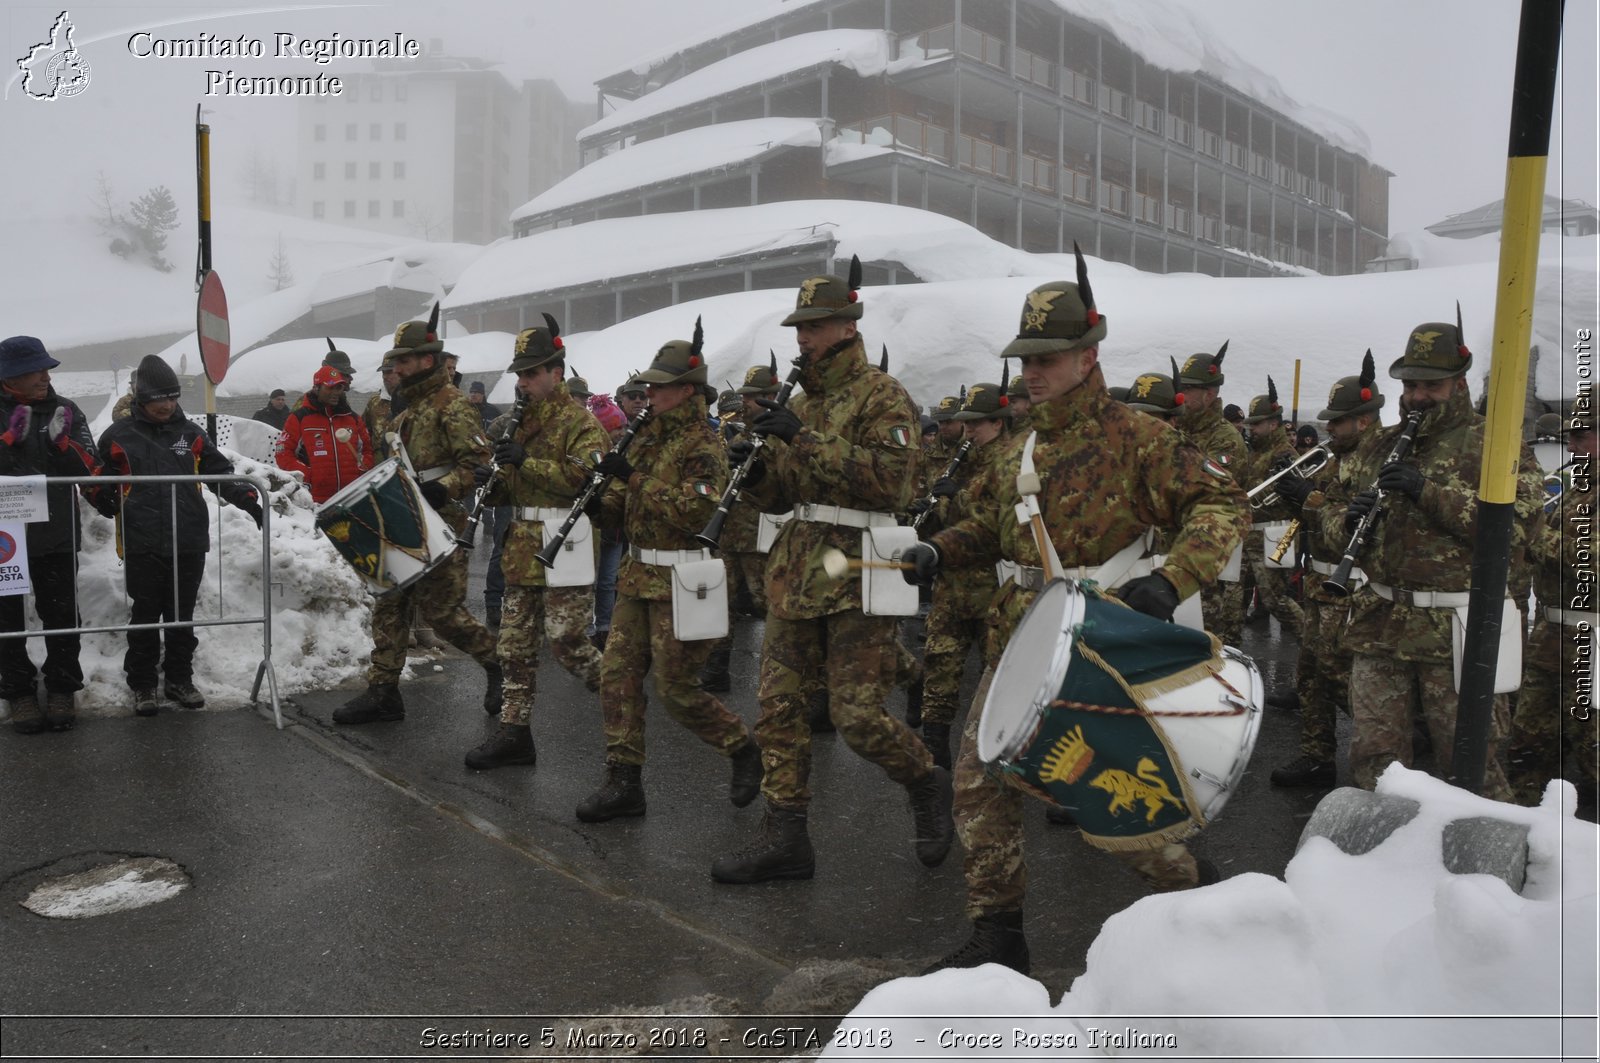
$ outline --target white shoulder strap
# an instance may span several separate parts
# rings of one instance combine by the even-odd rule
[[[1018,523],[1031,528],[1047,579],[1054,579],[1063,575],[1063,569],[1055,548],[1047,533],[1037,497],[1042,485],[1033,460],[1033,455],[1037,437],[1037,432],[1030,432],[1022,452],[1020,468],[1016,483],[1022,501],[1017,505],[1015,510]]]

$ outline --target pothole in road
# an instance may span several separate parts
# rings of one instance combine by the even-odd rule
[[[43,868],[34,869],[28,876],[35,884],[18,904],[41,917],[56,919],[84,919],[143,908],[169,900],[191,886],[190,876],[181,866],[166,858],[125,854],[94,853],[69,857]]]

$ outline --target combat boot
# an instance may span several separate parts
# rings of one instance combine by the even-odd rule
[[[483,700],[484,711],[491,716],[499,716],[503,705],[503,671],[499,662],[484,665],[486,676],[486,688]]]
[[[950,771],[936,765],[928,776],[907,786],[915,828],[915,846],[918,858],[926,867],[937,867],[943,862],[952,844],[954,828],[952,811],[953,787]]]
[[[536,762],[536,749],[527,724],[511,724],[502,722],[495,733],[482,744],[464,756],[466,768],[477,770],[487,770],[503,766],[524,765],[533,766]]]
[[[136,715],[143,717],[152,717],[158,714],[160,709],[160,701],[154,688],[133,690],[134,711]]]
[[[927,974],[950,968],[970,968],[992,963],[1008,967],[1022,974],[1029,974],[1030,956],[1023,928],[1023,913],[1018,909],[983,914],[974,920],[972,937],[961,947],[921,972]]]
[[[46,729],[47,723],[41,711],[37,693],[26,693],[10,699],[12,715],[11,721],[13,730],[17,733],[26,735],[40,733]]]
[[[704,691],[715,693],[728,692],[731,688],[731,678],[729,669],[733,639],[729,637],[716,642],[699,676],[699,684]]]
[[[1336,766],[1332,763],[1316,759],[1308,755],[1303,755],[1288,764],[1274,769],[1270,775],[1270,784],[1280,787],[1332,787],[1336,780]]]
[[[47,692],[45,711],[45,721],[51,731],[65,731],[73,728],[76,720],[75,695],[71,692]]]
[[[923,743],[932,755],[935,764],[948,770],[951,766],[950,724],[924,722],[921,727]]]
[[[449,644],[437,636],[431,627],[419,627],[414,630],[414,644],[419,648],[427,650],[444,650]]]
[[[807,831],[807,813],[803,810],[791,810],[775,807],[769,803],[765,809],[759,835],[750,845],[727,856],[717,858],[712,864],[711,873],[714,881],[730,884],[751,884],[774,879],[811,879],[814,873],[814,852]]]
[[[369,685],[367,690],[333,712],[333,722],[343,725],[356,725],[374,722],[403,720],[405,714],[404,705],[396,683]]]
[[[198,709],[205,707],[205,698],[191,682],[184,682],[168,680],[164,684],[163,692],[166,697],[185,709]]]
[[[615,818],[643,816],[646,812],[646,798],[641,783],[642,769],[641,765],[620,765],[607,763],[604,784],[577,806],[576,815],[580,821],[592,823],[608,821]]]
[[[736,807],[742,808],[750,804],[759,793],[764,775],[764,769],[760,748],[754,740],[747,738],[744,743],[733,751],[731,758],[730,801]]]

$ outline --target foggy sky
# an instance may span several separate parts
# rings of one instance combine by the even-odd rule
[[[8,165],[0,169],[0,190],[9,210],[53,216],[86,210],[97,171],[108,171],[125,194],[161,182],[186,199],[193,189],[192,123],[197,102],[212,111],[214,167],[224,197],[249,150],[273,151],[292,169],[292,99],[203,98],[206,68],[230,67],[242,75],[336,73],[341,66],[265,60],[133,59],[125,46],[129,32],[158,28],[163,35],[305,33],[374,36],[403,31],[424,40],[442,38],[447,51],[499,60],[513,77],[551,77],[575,100],[594,101],[594,80],[728,20],[739,8],[728,0],[544,0],[518,4],[476,0],[448,6],[405,2],[284,10],[226,0],[201,8],[130,3],[69,9],[78,28],[77,45],[93,67],[92,85],[81,97],[44,103],[24,98],[13,79],[1,107]],[[1279,81],[1291,97],[1347,117],[1368,133],[1374,161],[1392,171],[1390,233],[1412,230],[1502,197],[1518,9],[1514,0],[1347,0],[1324,4],[1283,0],[1174,0],[1195,8],[1230,48]],[[1568,2],[1558,120],[1551,147],[1550,191],[1596,203],[1596,4],[1590,0]],[[60,7],[9,3],[2,25],[8,75],[25,48],[45,36]]]

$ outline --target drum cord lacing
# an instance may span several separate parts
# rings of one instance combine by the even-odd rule
[[[1053,708],[1065,708],[1101,714],[1191,718],[1206,717],[1228,717],[1242,715],[1251,710],[1240,692],[1219,672],[1213,672],[1212,677],[1236,698],[1233,708],[1193,712],[1172,712],[1151,710],[1137,706],[1133,707],[1108,706],[1081,702],[1068,699],[1053,699],[1049,706]],[[1124,688],[1132,697],[1132,688]]]

